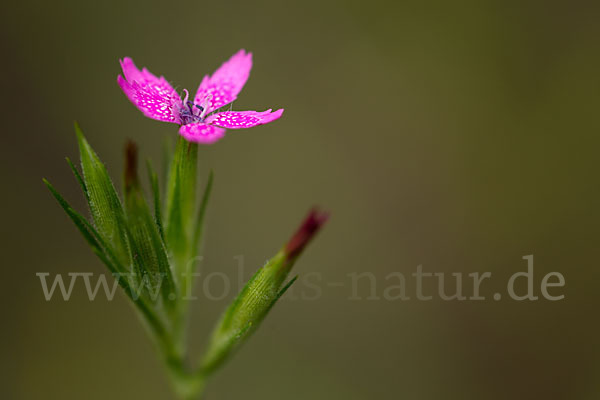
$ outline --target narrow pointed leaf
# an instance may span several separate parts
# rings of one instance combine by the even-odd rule
[[[88,194],[89,201],[88,202],[94,223],[99,233],[107,243],[111,245],[115,252],[122,262],[126,262],[129,257],[127,240],[122,223],[124,221],[122,205],[111,180],[105,167],[84,137],[77,123],[75,127],[79,144],[80,154],[83,173],[83,178]]]
[[[83,191],[87,201],[89,202],[89,196],[88,191],[85,185],[85,183],[81,175],[78,170],[69,158],[67,156],[66,160],[73,173],[75,176]]]
[[[147,162],[147,168],[152,191],[153,198],[154,214],[154,219],[159,231],[162,240],[164,241],[164,233],[162,219],[162,214],[161,210],[162,208],[159,184],[157,175],[153,169],[151,164],[149,160]]]
[[[130,142],[127,146],[125,168],[125,202],[127,221],[127,232],[135,266],[141,280],[146,282],[150,285],[149,290],[151,300],[156,300],[159,289],[162,295],[164,304],[172,306],[176,303],[169,299],[170,295],[176,296],[176,290],[166,250],[157,226],[143,195],[139,182],[137,171],[137,149],[134,143]]]
[[[69,204],[45,178],[43,181],[66,213],[76,226],[93,251],[114,275],[127,296],[133,301],[137,308],[142,314],[151,328],[156,334],[161,341],[165,341],[166,333],[163,324],[155,314],[139,296],[134,295],[134,290],[131,286],[129,281],[127,272],[111,254],[103,240],[93,226],[82,216],[73,209]]]
[[[95,229],[83,216],[73,209],[70,205],[45,178],[43,181],[57,201],[69,217],[74,223],[84,238],[93,250],[105,264],[111,273],[122,275],[127,273],[128,271],[121,266],[110,251],[103,242],[101,237]]]

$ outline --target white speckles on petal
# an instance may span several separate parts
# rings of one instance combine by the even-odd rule
[[[117,80],[120,86],[132,103],[149,118],[172,123],[180,123],[178,113],[174,108],[182,102],[179,96],[164,77],[157,77],[144,68],[140,71],[129,57],[121,60],[121,64],[125,78],[119,76]]]
[[[186,140],[193,142],[205,144],[210,144],[215,142],[224,136],[225,129],[214,126],[208,125],[204,123],[192,123],[185,125],[181,126],[179,132]]]
[[[268,123],[277,119],[283,114],[283,108],[272,113],[270,109],[263,112],[249,111],[235,112],[231,111],[218,113],[214,114],[206,119],[207,123],[216,125],[225,128],[234,129],[247,128]]]
[[[245,84],[249,76],[250,71],[252,67],[252,54],[241,50],[234,55],[226,62],[211,76],[205,76],[197,91],[194,102],[199,105],[209,95],[213,96],[210,102],[210,107],[206,112],[211,112],[230,103],[235,100]]]
[[[268,123],[281,117],[283,109],[273,112],[269,110],[262,112],[251,111],[235,112],[229,111],[209,115],[214,111],[234,101],[248,79],[252,64],[252,55],[241,49],[226,62],[211,76],[205,76],[197,91],[193,104],[188,106],[187,101],[182,102],[180,97],[163,76],[157,77],[144,68],[140,71],[130,58],[124,58],[121,62],[124,77],[119,75],[118,83],[133,104],[148,117],[157,120],[180,124],[179,133],[190,141],[201,143],[213,143],[224,136],[225,128],[238,129],[251,127]],[[188,100],[188,92],[184,90],[186,94]]]

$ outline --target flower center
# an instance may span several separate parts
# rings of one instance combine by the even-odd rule
[[[183,126],[191,123],[202,122],[204,119],[204,115],[205,107],[195,104],[189,100],[189,92],[184,88],[185,96],[182,106],[179,113],[180,120]]]

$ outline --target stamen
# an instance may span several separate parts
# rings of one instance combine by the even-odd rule
[[[194,104],[190,101],[187,101],[186,103],[188,107],[188,109],[191,115],[195,115],[194,112],[193,108]]]
[[[203,99],[201,103],[202,111],[200,115],[200,119],[203,120],[208,110],[208,107],[214,95],[210,94]]]

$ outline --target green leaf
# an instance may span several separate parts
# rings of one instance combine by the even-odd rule
[[[177,295],[177,290],[173,278],[166,250],[157,225],[144,198],[137,173],[137,148],[133,142],[129,142],[126,153],[125,172],[125,204],[127,220],[126,227],[133,258],[134,265],[142,282],[146,282],[151,286],[147,288],[151,300],[156,300],[159,289],[162,294],[163,302],[169,307],[174,306]],[[171,300],[168,296],[173,296]]]
[[[162,346],[168,347],[168,336],[163,324],[153,311],[148,306],[145,301],[135,293],[133,288],[128,280],[127,271],[122,267],[110,252],[103,240],[95,229],[85,218],[75,211],[50,183],[45,178],[43,181],[66,213],[76,226],[93,251],[116,277],[118,283],[122,288],[127,296],[133,301],[136,306],[138,311],[142,314],[157,337]]]
[[[162,213],[161,211],[162,207],[160,197],[160,191],[158,179],[157,175],[153,169],[149,159],[147,162],[147,168],[153,197],[154,215],[154,219],[159,231],[162,240],[164,241],[164,232],[162,224]]]
[[[106,246],[99,234],[95,229],[86,219],[73,209],[70,205],[46,179],[42,180],[69,217],[74,223],[95,254],[101,259],[112,273],[121,275],[126,274],[128,271],[120,265],[114,256]]]
[[[66,160],[73,173],[75,176],[83,191],[87,201],[89,202],[89,196],[87,188],[83,179],[81,175],[75,166],[70,159],[70,158],[66,157]]]
[[[135,267],[142,281],[146,277],[148,282],[151,286],[151,294],[160,289],[165,304],[172,305],[174,301],[170,301],[169,296],[172,292],[174,296],[177,294],[166,251],[164,245],[157,228],[147,206],[141,197],[135,194],[126,195],[127,213],[127,231],[130,237],[130,243]]]
[[[84,185],[87,190],[89,207],[97,230],[106,243],[109,243],[119,258],[122,263],[129,263],[129,256],[127,239],[123,225],[124,219],[124,214],[122,206],[113,184],[105,167],[84,137],[78,125],[74,124],[78,139],[83,175],[83,179]]]

